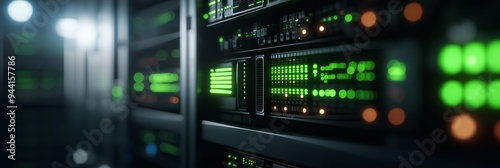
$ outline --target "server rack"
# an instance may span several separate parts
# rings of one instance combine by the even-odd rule
[[[199,40],[197,57],[200,76],[197,113],[199,117],[202,149],[206,151],[200,160],[202,164],[212,167],[304,167],[419,166],[426,160],[426,166],[452,165],[456,166],[493,165],[494,158],[486,153],[498,153],[492,128],[499,118],[495,98],[486,92],[495,92],[497,72],[494,65],[487,65],[486,57],[491,60],[498,60],[498,54],[493,54],[495,37],[485,35],[498,29],[486,22],[498,17],[491,12],[483,19],[473,12],[461,13],[456,9],[478,10],[479,5],[465,1],[454,3],[449,2],[353,1],[343,1],[229,0],[207,0],[198,5],[197,12]],[[464,19],[478,28],[481,35],[459,41],[449,26]],[[465,136],[457,121],[468,123],[461,128],[473,128],[480,127],[485,130],[468,131]],[[464,56],[474,60],[472,64],[467,60],[454,60],[464,49]],[[485,75],[493,76],[490,81],[471,79]],[[422,148],[421,144],[430,145],[433,150]],[[464,159],[457,162],[449,157]],[[485,55],[488,44],[490,55]],[[469,93],[462,95],[462,88]]]
[[[187,140],[188,133],[187,129],[188,99],[186,95],[187,89],[186,85],[188,77],[186,63],[187,59],[186,32],[185,26],[186,2],[177,0],[162,1],[150,0],[142,1],[129,1],[129,30],[130,37],[128,66],[127,91],[130,96],[130,101],[133,105],[130,115],[130,125],[128,134],[130,151],[127,153],[132,154],[133,162],[127,165],[133,167],[188,167],[187,151],[188,149]]]

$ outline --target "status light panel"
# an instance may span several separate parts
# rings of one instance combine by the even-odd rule
[[[367,56],[355,56],[351,61],[346,61],[342,54],[332,51],[328,48],[318,49],[285,53],[271,54],[270,80],[271,106],[271,110],[274,115],[295,115],[296,117],[317,118],[329,119],[328,116],[339,115],[358,115],[365,108],[375,106],[375,101],[378,87],[376,73],[377,68],[376,61],[372,59],[376,57],[376,52],[366,52]],[[396,72],[394,78],[400,80],[404,77]],[[373,57],[371,60],[366,57]]]
[[[438,56],[438,65],[440,69],[446,77],[447,80],[442,84],[439,95],[444,105],[451,107],[457,106],[463,103],[465,105],[470,108],[475,109],[485,107],[492,109],[500,110],[500,80],[491,77],[491,75],[496,75],[500,74],[500,66],[496,65],[500,62],[500,40],[496,39],[488,42],[471,42],[464,45],[454,44],[450,44],[443,46]]]
[[[227,95],[231,95],[233,92],[233,69],[230,67],[226,67],[222,68],[210,69],[210,93],[212,94]]]

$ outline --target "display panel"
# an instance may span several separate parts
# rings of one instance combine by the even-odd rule
[[[350,61],[346,61],[342,54],[330,48],[320,48],[322,49],[305,50],[301,51],[280,53],[270,55],[271,59],[270,87],[271,97],[270,101],[273,115],[279,115],[308,118],[325,119],[330,119],[344,117],[344,119],[355,119],[364,110],[370,108],[377,108],[376,96],[380,90],[379,83],[377,83],[379,67],[379,57],[377,53],[368,51],[354,57]]]

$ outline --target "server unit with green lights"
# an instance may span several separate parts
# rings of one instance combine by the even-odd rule
[[[180,56],[179,43],[179,2],[175,1],[167,1],[147,8],[147,10],[139,11],[134,15],[131,27],[134,42],[131,45],[130,66],[130,70],[129,74],[130,78],[130,91],[133,100],[143,107],[150,108],[177,113],[179,113],[179,94],[180,90],[179,81]]]
[[[498,12],[490,12],[487,19],[474,12],[461,13],[454,9],[472,9],[481,11],[474,3],[465,1],[443,1],[437,2],[382,0],[372,1],[302,1],[270,0],[253,2],[208,0],[199,8],[202,27],[203,47],[198,58],[203,64],[203,73],[200,107],[204,108],[202,116],[203,138],[211,149],[221,149],[238,153],[224,152],[207,157],[206,163],[221,167],[275,167],[274,163],[283,167],[327,167],[334,163],[344,167],[368,166],[390,166],[411,167],[422,165],[423,160],[428,159],[427,166],[444,165],[464,166],[480,160],[480,165],[489,166],[495,162],[494,157],[485,153],[499,154],[500,135],[500,75],[500,45],[497,25],[493,26],[485,21],[499,19]],[[242,155],[251,155],[253,165],[248,164]],[[227,139],[216,138],[223,133],[235,136]],[[449,158],[464,158],[462,163]],[[355,159],[362,159],[367,162],[360,162]],[[470,153],[478,154],[469,158]],[[248,7],[240,11],[242,5]]]
[[[131,112],[129,132],[127,141],[131,147],[129,159],[131,167],[181,167],[183,158],[181,154],[184,148],[180,147],[183,137],[181,124],[184,123],[180,116],[181,112],[180,103],[181,81],[180,48],[180,1],[176,0],[161,1],[157,0],[142,0],[138,1],[130,1],[131,11],[129,28],[131,36],[129,61],[128,86],[129,99],[133,105]]]

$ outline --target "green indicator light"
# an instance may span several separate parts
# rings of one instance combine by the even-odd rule
[[[354,90],[348,90],[347,93],[347,98],[350,99],[354,99],[356,95]]]
[[[139,72],[136,72],[133,77],[134,81],[137,82],[142,82],[144,79],[145,78],[143,73]]]
[[[365,66],[366,70],[373,70],[375,67],[375,63],[372,61],[367,61],[366,63],[365,61]]]
[[[452,107],[458,105],[461,101],[462,103],[463,91],[462,85],[460,82],[452,80],[453,81],[449,81],[443,84],[443,88],[442,86],[441,89],[440,93],[441,99],[446,106]]]
[[[331,21],[332,19],[332,17],[328,17],[328,21]]]
[[[352,75],[353,73],[354,75],[355,69],[354,67],[350,67],[348,68],[347,69],[347,73]]]
[[[330,97],[330,91],[329,90],[325,90],[324,93],[324,94],[326,97]]]
[[[150,89],[152,92],[159,93],[175,93],[180,91],[180,89],[179,85],[175,84],[169,84],[157,83],[153,83],[150,85]]]
[[[500,39],[491,42],[488,44],[487,57],[488,69],[490,73],[500,73],[500,64],[499,66],[500,60]]]
[[[162,142],[159,147],[160,149],[160,151],[173,155],[178,156],[179,154],[179,149],[178,147],[168,143],[164,142]]]
[[[357,68],[358,72],[364,72],[365,70],[365,66],[364,62],[361,62],[359,63]]]
[[[339,91],[339,97],[343,99],[347,96],[347,94],[346,90],[343,89]]]
[[[325,91],[323,90],[319,90],[319,95],[320,97],[324,97],[325,95]]]
[[[219,39],[220,44],[221,43],[225,40],[221,37]]]
[[[330,94],[330,97],[335,97],[336,93],[337,92],[333,89],[331,89],[329,90]]]
[[[349,23],[350,22],[351,22],[353,18],[351,14],[346,14],[345,17],[345,21]]]
[[[366,77],[365,80],[368,81],[373,81],[375,78],[375,73],[371,72],[367,72],[365,76]]]
[[[215,72],[232,72],[232,68],[217,68],[219,69],[215,69]]]
[[[225,94],[229,95],[233,93],[232,92],[231,90],[215,89],[210,89],[210,93],[217,94]]]
[[[317,89],[313,89],[312,93],[314,97],[315,95],[315,98],[318,94],[318,90]]]
[[[489,83],[488,92],[489,97],[488,98],[488,103],[490,108],[495,109],[500,109],[500,80],[495,80]]]
[[[155,55],[155,56],[159,61],[163,61],[163,60],[167,59],[168,55],[168,53],[164,50],[158,50]]]
[[[477,74],[483,72],[485,69],[486,62],[485,57],[485,46],[481,43],[477,42],[473,42],[466,45],[465,44],[464,51],[464,69],[466,73],[471,74]]]
[[[357,90],[355,94],[356,94],[356,99],[361,100],[365,99],[366,95],[365,95],[364,91],[360,90]]]
[[[151,74],[149,77],[149,81],[152,83],[164,83],[177,82],[179,79],[178,75],[174,73],[154,73],[156,74]]]
[[[365,81],[365,77],[364,73],[359,73],[356,75],[356,79],[359,81]]]
[[[122,89],[120,86],[116,86],[112,88],[112,96],[115,100],[120,99],[121,99],[123,94]]]
[[[207,20],[209,17],[209,15],[208,14],[204,14],[203,17],[203,19]]]
[[[336,15],[334,15],[333,18],[334,20],[338,20],[338,16]]]
[[[216,1],[212,1],[207,4],[210,6],[215,5]]]
[[[313,64],[313,68],[317,68],[319,66],[317,64]]]
[[[133,87],[136,92],[140,92],[144,90],[144,84],[142,83],[134,83]]]
[[[241,37],[241,33],[238,33],[238,37]]]
[[[484,83],[478,80],[472,80],[468,82],[467,82],[464,87],[465,105],[471,108],[478,108],[484,105],[485,104],[486,96],[486,87]]]
[[[357,68],[355,67],[357,66],[356,62],[351,61],[350,63],[349,61],[349,67]]]
[[[322,21],[325,22],[326,22],[326,18],[323,18]]]
[[[154,142],[156,138],[154,134],[148,131],[146,132],[144,132],[144,136],[143,139],[146,143],[150,143]]]
[[[169,11],[169,12],[162,13],[161,15],[157,16],[154,20],[156,26],[157,26],[167,23],[171,21],[175,18],[175,13]]]
[[[400,62],[396,60],[390,60],[387,65],[388,71],[387,76],[390,81],[404,81],[406,78],[406,65],[402,62]]]

